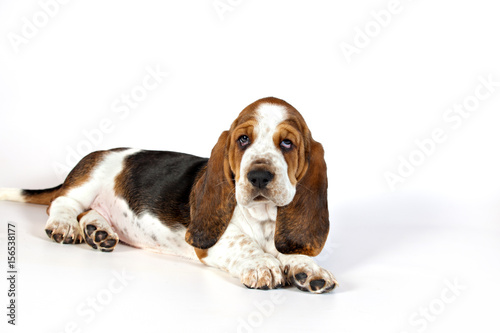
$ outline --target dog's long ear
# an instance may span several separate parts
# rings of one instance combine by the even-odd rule
[[[234,183],[232,174],[227,157],[227,147],[230,132],[226,131],[221,134],[217,143],[214,147],[207,165],[205,169],[194,185],[190,195],[190,209],[191,221],[188,227],[185,238],[188,243],[197,248],[204,249],[212,247],[219,239],[226,229],[229,223],[236,205],[234,193]]]
[[[324,151],[322,145],[309,137],[309,152],[306,152],[306,159],[308,159],[308,168],[304,175],[298,182],[296,186],[296,193],[293,200],[289,205],[278,208],[275,236],[275,245],[278,251],[285,254],[302,254],[310,256],[317,256],[321,251],[327,238],[329,230],[329,218],[327,198],[327,175],[326,164],[324,158]]]

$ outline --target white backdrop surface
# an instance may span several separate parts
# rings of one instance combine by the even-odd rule
[[[44,233],[45,207],[0,202],[0,315],[2,332],[83,332],[117,330],[163,332],[274,332],[278,330],[297,332],[497,332],[500,270],[500,159],[498,154],[500,139],[500,80],[499,5],[488,0],[466,1],[284,1],[211,0],[197,1],[121,1],[3,0],[0,9],[0,187],[41,188],[57,186],[80,157],[91,150],[124,147],[179,151],[207,157],[218,137],[246,105],[267,95],[285,99],[303,114],[316,140],[324,145],[328,167],[331,231],[325,250],[316,260],[335,274],[341,286],[329,295],[309,295],[292,288],[269,291],[246,290],[238,280],[200,264],[119,245],[113,253],[97,253],[86,245],[70,246],[50,242]],[[8,325],[7,223],[17,225],[17,325]]]

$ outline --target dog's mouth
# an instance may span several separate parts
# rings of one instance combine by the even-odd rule
[[[271,188],[259,189],[253,188],[249,190],[248,188],[244,188],[243,193],[239,193],[237,188],[237,198],[239,194],[241,200],[237,202],[244,206],[265,205],[270,204],[276,206],[283,206],[288,204],[290,202],[283,200],[287,198],[282,198],[284,190],[277,189]]]
[[[253,199],[251,199],[251,202],[259,204],[266,203],[272,203],[276,202],[274,200],[268,191],[264,190],[265,191],[260,190],[262,191],[256,191],[253,195]]]
[[[253,200],[255,202],[269,201],[269,199],[264,196],[260,194],[261,195],[257,195]]]

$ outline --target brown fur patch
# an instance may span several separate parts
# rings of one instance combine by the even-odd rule
[[[49,205],[47,209],[47,214],[49,213],[51,202],[58,197],[63,195],[68,191],[85,183],[89,178],[92,171],[108,152],[109,151],[97,151],[85,156],[71,171],[66,178],[63,184],[50,189],[38,190],[23,190],[22,193],[25,202],[37,204]]]
[[[276,224],[275,241],[276,248],[282,253],[287,254],[302,254],[312,256],[318,255],[321,251],[328,235],[329,227],[329,218],[327,196],[327,175],[326,164],[324,160],[324,152],[321,144],[311,139],[311,146],[309,166],[304,176],[297,184],[295,197],[289,205],[278,208],[278,212]]]
[[[62,196],[68,191],[83,184],[88,181],[94,168],[100,163],[109,152],[110,151],[97,151],[91,153],[86,156],[74,167],[65,180],[63,184],[60,192],[58,196]]]
[[[208,250],[204,249],[194,248],[195,250],[195,252],[199,260],[203,263],[204,263],[203,259],[208,256]]]
[[[273,136],[273,140],[276,146],[279,147],[281,142],[286,139],[291,141],[294,147],[292,150],[283,152],[283,154],[288,166],[288,176],[291,182],[294,187],[299,179],[303,176],[306,165],[305,146],[305,139],[300,131],[296,127],[292,126],[286,121],[278,126],[278,129]]]
[[[206,249],[214,245],[226,229],[229,223],[236,205],[236,201],[234,195],[234,183],[227,156],[227,141],[230,136],[228,130],[221,134],[217,143],[212,150],[210,158],[204,172],[200,172],[200,176],[197,180],[191,192],[190,199],[190,210],[191,220],[186,233],[186,241],[193,246],[202,249]]]
[[[238,140],[241,136],[245,135],[250,139],[250,143],[254,141],[255,137],[254,130],[257,124],[256,120],[249,115],[244,115],[243,117],[239,118],[233,123],[230,137],[228,141],[228,162],[231,169],[234,175],[234,178],[236,182],[238,181],[240,176],[239,174],[241,162],[245,149],[239,146]],[[246,120],[243,122],[241,122],[241,118]]]
[[[81,213],[77,216],[77,221],[79,222],[81,219],[82,218],[90,212],[92,210],[89,210],[91,209],[87,210]]]
[[[52,200],[59,195],[62,185],[62,184],[54,188],[39,190],[22,190],[21,194],[25,202],[29,203],[45,205],[49,205]]]

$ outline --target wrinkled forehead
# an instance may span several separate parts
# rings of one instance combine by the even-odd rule
[[[293,106],[282,100],[270,97],[259,100],[251,104],[244,109],[233,123],[230,130],[234,130],[241,126],[252,126],[256,129],[267,132],[276,130],[277,127],[282,124],[293,127],[304,134],[308,130],[304,120],[298,111]]]

